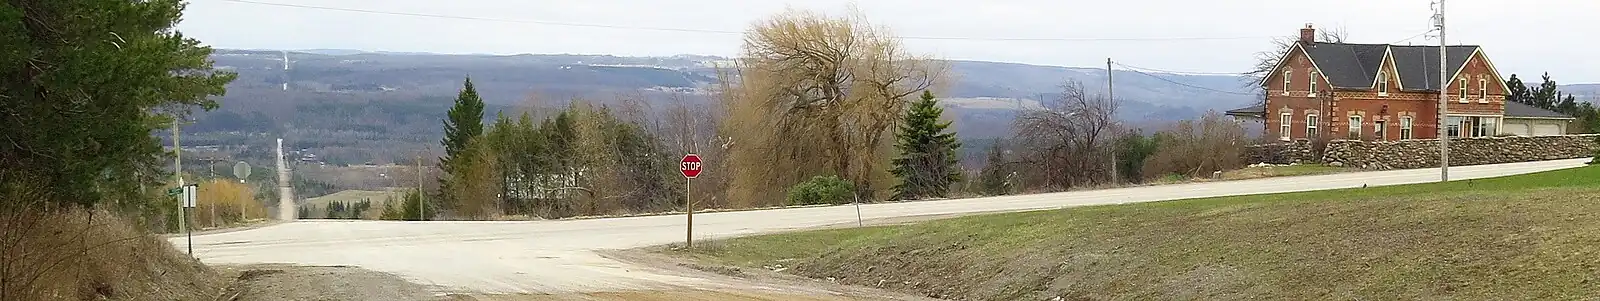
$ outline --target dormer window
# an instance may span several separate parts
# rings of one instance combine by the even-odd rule
[[[1316,91],[1318,83],[1318,74],[1314,71],[1310,71],[1309,76],[1308,97],[1316,97],[1317,93]]]
[[[1386,72],[1381,71],[1378,73],[1378,77],[1377,96],[1388,96],[1389,86],[1388,77],[1386,76]]]
[[[1290,94],[1292,73],[1292,68],[1289,68],[1284,71],[1283,76],[1283,89],[1282,95],[1286,96]]]

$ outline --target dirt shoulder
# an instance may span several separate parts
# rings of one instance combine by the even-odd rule
[[[644,250],[605,252],[606,257],[636,263],[649,262],[664,266],[655,272],[713,280],[711,287],[640,291],[546,294],[444,294],[445,289],[409,282],[395,275],[349,266],[305,266],[278,264],[230,265],[214,267],[222,276],[235,280],[234,284],[222,293],[218,300],[243,301],[338,300],[359,301],[542,301],[565,300],[662,300],[755,301],[759,300],[784,301],[930,300],[913,296],[831,283],[767,271],[752,271],[724,270],[698,265],[685,260]]]
[[[406,281],[397,276],[356,267],[342,266],[306,266],[275,264],[229,265],[215,267],[220,274],[236,281],[219,300],[245,301],[339,300],[356,301],[419,301],[474,300],[469,297],[437,294],[427,286]]]

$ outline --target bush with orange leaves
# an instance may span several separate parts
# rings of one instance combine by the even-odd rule
[[[199,184],[196,207],[191,214],[196,227],[218,227],[266,218],[267,214],[265,207],[254,196],[256,195],[252,187],[246,184],[223,179],[214,179]]]

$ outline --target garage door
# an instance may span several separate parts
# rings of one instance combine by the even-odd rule
[[[1536,124],[1534,130],[1534,136],[1541,136],[1560,135],[1564,134],[1561,129],[1560,125],[1554,124]]]
[[[1531,136],[1532,132],[1530,124],[1522,123],[1518,123],[1514,124],[1506,124],[1505,132],[1520,136]]]

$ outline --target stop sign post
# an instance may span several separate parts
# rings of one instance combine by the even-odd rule
[[[700,157],[692,152],[684,156],[680,161],[680,171],[685,178],[685,182],[686,231],[686,238],[685,249],[692,248],[693,234],[692,228],[693,224],[692,217],[694,210],[691,199],[689,186],[690,180],[696,178],[701,172],[702,162]]]

